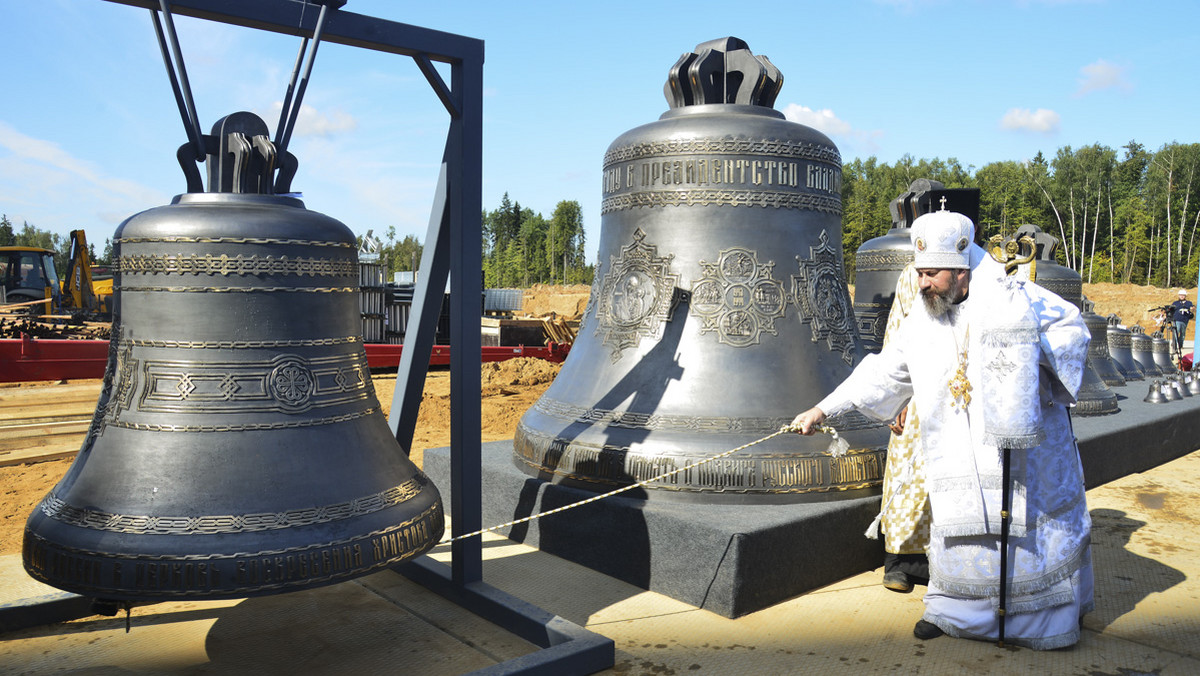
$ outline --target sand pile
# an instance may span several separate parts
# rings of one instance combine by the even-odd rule
[[[561,365],[534,358],[522,357],[499,362],[484,363],[481,367],[481,375],[482,393],[484,397],[500,394],[515,394],[518,388],[524,388],[551,382],[559,372]]]
[[[534,317],[545,317],[551,315],[565,319],[580,319],[584,312],[590,292],[590,286],[581,284],[560,286],[537,284],[524,291],[522,310],[523,314]]]

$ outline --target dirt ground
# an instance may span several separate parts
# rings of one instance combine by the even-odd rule
[[[492,441],[512,438],[521,415],[539,398],[559,371],[560,365],[533,358],[520,358],[482,365],[482,440]],[[36,505],[66,472],[73,460],[69,458],[0,468],[0,554],[19,553],[25,521]],[[430,371],[423,394],[411,457],[420,467],[425,449],[450,445],[450,387],[449,370]],[[373,382],[385,416],[389,411],[395,383],[395,373],[375,374]],[[0,389],[0,396],[56,387],[50,383]],[[95,385],[98,392],[101,383],[97,380]]]
[[[560,318],[571,319],[580,319],[585,309],[590,291],[590,287],[582,284],[559,286],[536,284],[524,292],[522,309],[523,313],[535,317],[543,317],[552,314]]]
[[[485,442],[513,438],[518,419],[542,394],[559,371],[559,365],[535,359],[522,358],[482,365],[482,437]],[[0,467],[0,554],[19,552],[24,522],[34,507],[70,466],[70,459]],[[1118,314],[1126,325],[1136,323],[1152,331],[1154,327],[1151,308],[1175,301],[1175,290],[1115,284],[1084,285],[1084,294],[1096,303],[1096,312],[1101,315]],[[425,387],[413,444],[413,460],[420,467],[424,449],[449,446],[449,371],[431,371]],[[586,306],[589,289],[586,285],[559,287],[540,285],[526,291],[523,312],[532,316],[554,315],[561,318],[578,319]],[[389,373],[374,376],[374,385],[385,413],[389,409],[394,389],[395,374]],[[51,383],[27,383],[0,388],[0,398],[22,391],[56,387]],[[1197,291],[1189,288],[1189,297],[1194,298]],[[1194,324],[1188,329],[1191,337]]]

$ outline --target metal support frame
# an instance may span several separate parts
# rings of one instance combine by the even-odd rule
[[[437,317],[448,275],[455,291],[451,298],[451,507],[453,534],[469,533],[481,528],[480,325],[482,280],[481,226],[483,41],[476,39],[337,10],[328,14],[320,36],[323,41],[412,57],[452,117],[422,262],[425,271],[414,296],[414,321],[407,334],[412,345],[406,345],[399,370],[390,423],[405,450],[409,449],[436,329]],[[480,537],[452,543],[452,561],[448,574],[445,566],[426,557],[398,566],[400,573],[542,648],[538,652],[479,671],[486,674],[550,674],[591,673],[614,666],[614,642],[482,583],[482,546]],[[176,14],[312,39],[318,22],[320,5],[297,0],[172,0],[170,9]],[[157,10],[160,0],[105,0],[131,6]],[[34,618],[46,621],[34,603],[22,610],[25,627]],[[447,87],[432,61],[450,64],[451,82]]]

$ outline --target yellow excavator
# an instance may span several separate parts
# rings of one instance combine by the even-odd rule
[[[55,266],[53,251],[37,247],[19,246],[0,247],[0,279],[6,292],[4,302],[7,306],[22,305],[37,314],[82,313],[90,318],[105,319],[111,316],[112,279],[93,279],[93,271],[84,231],[76,230],[70,232],[71,248],[66,273],[60,282]]]

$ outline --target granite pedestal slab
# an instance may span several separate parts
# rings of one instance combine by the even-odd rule
[[[763,609],[806,591],[882,565],[882,541],[864,538],[862,534],[879,510],[879,496],[805,504],[725,505],[648,501],[617,496],[500,531],[505,536],[613,577],[730,618]],[[593,497],[595,493],[545,482],[522,473],[514,466],[512,441],[484,443],[482,470],[484,527],[525,517]],[[444,505],[450,505],[449,448],[425,450],[423,468],[442,492]]]
[[[1117,394],[1119,411],[1114,414],[1091,417],[1073,417],[1073,423],[1083,465],[1086,487],[1090,489],[1131,474],[1145,471],[1192,452],[1200,448],[1200,395],[1158,404],[1144,402],[1149,382],[1134,382],[1111,388]]]
[[[862,534],[880,508],[879,496],[809,504],[753,505],[717,505],[648,501],[616,496],[500,531],[503,535],[624,581],[730,618],[760,610],[812,589],[882,565],[882,541],[866,539]],[[1200,396],[1159,404],[1144,403],[1145,387],[1140,384],[1117,388],[1120,410],[1112,415],[1073,418],[1088,489],[1154,467],[1200,448]],[[484,527],[525,517],[593,497],[594,493],[544,482],[520,472],[513,464],[511,441],[484,443],[482,517]],[[449,448],[426,450],[423,469],[440,489],[446,506],[450,504]]]

